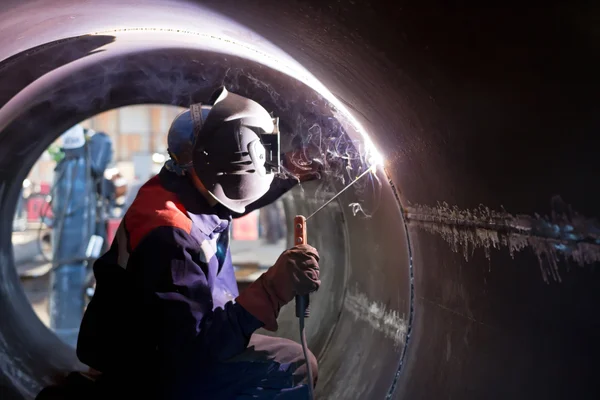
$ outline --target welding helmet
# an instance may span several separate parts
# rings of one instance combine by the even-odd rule
[[[192,157],[193,167],[199,179],[212,197],[229,209],[237,213],[243,213],[246,206],[262,197],[269,189],[275,173],[280,171],[280,153],[278,119],[273,117],[257,102],[229,92],[224,88],[220,88],[213,96],[213,106],[199,129],[196,120],[201,116],[197,113],[191,112],[194,127],[197,131]]]

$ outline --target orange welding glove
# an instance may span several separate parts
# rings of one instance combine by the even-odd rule
[[[317,290],[321,283],[319,279],[319,256],[316,249],[308,245],[298,245],[282,253],[274,265],[263,274],[236,298],[236,302],[259,320],[264,323],[264,328],[270,331],[276,331],[278,327],[277,320],[281,307],[293,300],[296,295],[308,294]]]

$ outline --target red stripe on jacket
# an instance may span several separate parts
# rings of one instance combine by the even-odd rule
[[[179,201],[175,193],[170,192],[163,187],[160,183],[159,177],[157,175],[141,187],[136,198],[125,215],[125,227],[129,235],[129,241],[130,251],[134,250],[144,238],[148,234],[154,229],[167,226],[181,229],[190,234],[192,227],[192,222],[187,213],[185,208]]]

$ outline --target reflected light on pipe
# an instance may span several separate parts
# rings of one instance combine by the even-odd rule
[[[374,171],[380,166],[384,166],[385,158],[375,149],[374,145],[370,144],[372,145],[367,150],[367,162],[371,167]]]
[[[367,163],[371,166],[384,166],[384,158],[376,148],[367,131],[344,104],[312,74],[286,53],[267,39],[247,28],[242,29],[252,34],[245,36],[252,38],[251,42],[229,37],[221,33],[217,35],[212,32],[205,32],[181,29],[181,27],[165,26],[146,26],[135,28],[116,28],[95,32],[94,35],[111,34],[118,36],[118,40],[126,40],[141,41],[154,44],[161,41],[187,45],[233,55],[251,60],[281,72],[305,84],[314,90],[331,103],[339,114],[338,119],[347,121],[361,136],[365,146]],[[233,20],[228,23],[237,24]]]

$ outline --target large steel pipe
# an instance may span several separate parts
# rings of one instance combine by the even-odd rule
[[[364,154],[347,140],[363,143],[367,134],[386,158],[386,170],[360,185],[313,221],[308,238],[323,252],[323,288],[314,297],[308,329],[310,346],[320,359],[319,398],[365,399],[598,398],[599,392],[595,374],[600,328],[595,312],[600,295],[598,265],[600,242],[596,149],[598,69],[597,7],[561,6],[530,9],[524,6],[495,8],[477,4],[449,7],[438,1],[401,3],[349,1],[213,1],[104,0],[91,3],[72,0],[25,1],[5,0],[0,15],[0,245],[0,395],[4,398],[33,398],[39,390],[78,365],[72,350],[64,347],[37,319],[19,286],[10,241],[12,216],[22,179],[46,146],[69,126],[96,113],[128,104],[155,103],[184,105],[204,100],[219,83],[262,102],[280,114],[292,135],[336,137],[357,157]],[[291,212],[308,213],[343,185],[335,173],[322,186],[307,185],[285,206]],[[293,310],[284,310],[280,334],[296,338]]]

